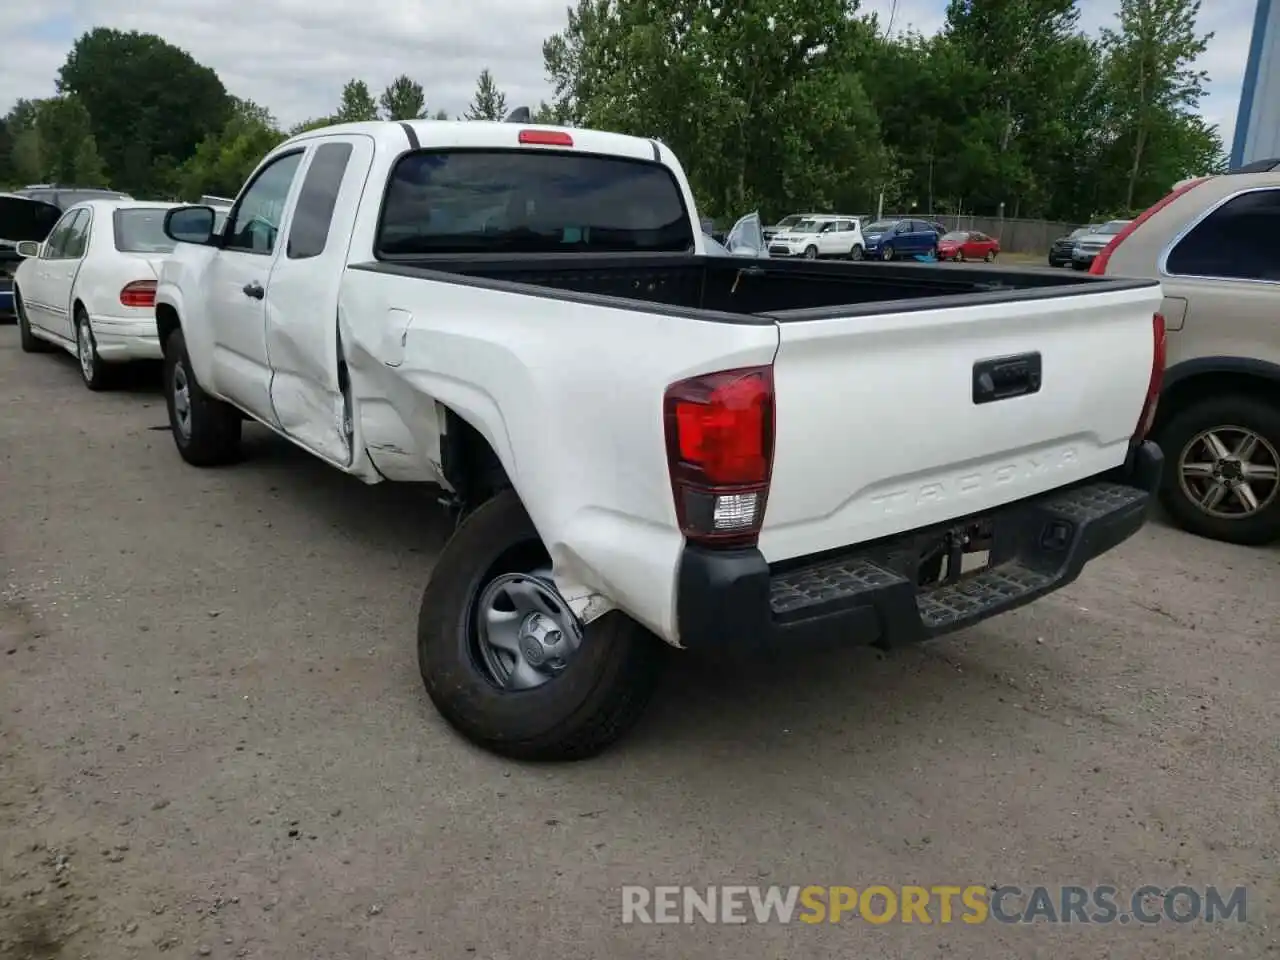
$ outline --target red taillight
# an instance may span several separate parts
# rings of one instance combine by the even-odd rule
[[[1167,340],[1165,319],[1161,313],[1155,313],[1152,320],[1153,338],[1153,348],[1152,365],[1146,397],[1134,436],[1134,442],[1140,443],[1147,438],[1154,423],[1167,360]]]
[[[1144,223],[1165,207],[1201,183],[1205,182],[1208,178],[1199,178],[1183,184],[1175,189],[1128,224],[1097,254],[1088,273],[1095,275],[1104,275],[1110,259],[1116,248]]]
[[[669,468],[678,521],[683,533],[690,541],[719,546],[750,546],[756,542],[765,510],[771,473],[774,439],[774,393],[772,367],[762,366],[713,373],[677,382],[667,389],[664,399],[664,418]]]
[[[518,140],[519,144],[569,147],[573,147],[573,140],[570,134],[564,131],[527,129],[519,131]]]
[[[156,295],[156,281],[137,281],[128,284],[121,290],[119,299],[122,305],[129,307],[142,308],[154,308]]]

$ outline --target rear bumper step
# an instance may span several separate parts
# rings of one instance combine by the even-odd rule
[[[687,546],[680,566],[678,608],[681,644],[691,649],[737,651],[836,637],[851,642],[893,646],[924,640],[957,630],[1030,602],[1075,580],[1086,563],[1134,535],[1146,521],[1159,480],[1163,455],[1150,442],[1136,449],[1125,468],[1109,476],[1027,500],[946,527],[915,531],[883,541],[787,565],[786,570],[771,570],[758,550],[714,551]],[[919,586],[921,559],[950,533],[954,540],[980,524],[990,560],[987,568],[940,585]]]

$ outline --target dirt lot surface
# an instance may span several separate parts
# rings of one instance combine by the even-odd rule
[[[1093,566],[1073,588],[948,640],[887,656],[856,649],[743,668],[680,660],[639,730],[605,757],[572,766],[520,766],[477,751],[449,732],[421,691],[412,642],[418,597],[446,529],[432,498],[411,487],[362,487],[255,429],[244,465],[203,473],[181,464],[150,371],[119,393],[89,394],[68,357],[21,355],[13,327],[1,327],[0,356],[0,958],[432,958],[536,960],[899,958],[1280,958],[1276,926],[1280,838],[1280,553],[1200,542],[1158,524]],[[623,925],[620,888],[625,884],[1089,884],[1248,887],[1247,922],[1137,925],[873,924]]]

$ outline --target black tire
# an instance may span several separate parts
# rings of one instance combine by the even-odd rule
[[[966,262],[966,257],[963,250],[958,250],[954,258],[955,262]]]
[[[447,722],[472,742],[497,754],[521,760],[581,760],[599,753],[626,733],[643,712],[658,681],[667,646],[621,612],[612,611],[588,625],[579,650],[559,674],[540,685],[522,690],[500,690],[482,664],[472,624],[483,588],[501,573],[530,571],[544,562],[545,550],[532,523],[514,491],[507,489],[480,506],[464,520],[442,551],[423,594],[418,627],[418,650],[421,676],[431,701]]]
[[[892,245],[887,244],[881,247],[881,257],[882,261],[887,262],[892,261],[894,257],[894,250]]]
[[[804,250],[804,258],[811,260],[816,260],[818,257],[818,250],[816,246],[810,245]]]
[[[32,332],[23,301],[18,288],[13,289],[15,312],[19,329],[20,345],[23,352],[28,353],[49,353],[52,348],[50,344],[36,337]]]
[[[864,251],[862,245],[854,244],[850,252],[850,260],[857,262],[864,260]]]
[[[111,385],[113,369],[103,362],[97,350],[96,343],[87,313],[82,306],[77,305],[73,315],[75,327],[77,352],[77,363],[83,382],[90,391],[98,392],[108,389]],[[82,337],[87,338],[88,362],[82,357],[81,350],[87,347],[80,342]]]
[[[994,262],[997,256],[994,251],[988,251],[984,257],[985,262],[990,263]]]
[[[1180,469],[1187,447],[1205,431],[1233,426],[1252,431],[1270,444],[1273,451],[1280,451],[1280,406],[1246,395],[1226,395],[1200,401],[1174,413],[1158,432],[1157,440],[1166,457],[1161,486],[1161,500],[1176,524],[1190,533],[1210,539],[1244,545],[1265,545],[1280,539],[1280,490],[1253,515],[1234,519],[1215,517],[1205,512],[1184,487]],[[1275,485],[1268,485],[1265,489],[1270,493]]]
[[[1091,264],[1083,264],[1074,260],[1070,263],[1073,270],[1082,271],[1088,270]]]
[[[193,466],[208,467],[232,463],[239,459],[241,451],[242,418],[235,408],[206,394],[195,379],[182,332],[178,330],[171,334],[164,347],[164,390],[172,434],[179,452],[185,461]],[[175,379],[180,371],[187,390],[189,417],[189,429],[183,429],[175,404],[176,393]]]

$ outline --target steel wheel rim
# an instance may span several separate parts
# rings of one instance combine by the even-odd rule
[[[1270,507],[1280,493],[1280,451],[1256,431],[1236,425],[1223,425],[1203,431],[1192,438],[1181,451],[1177,465],[1179,483],[1184,496],[1206,515],[1215,519],[1233,521],[1250,519]]]
[[[77,324],[77,351],[83,378],[89,383],[94,379],[95,363],[92,335],[89,326],[89,320],[83,316]]]
[[[180,362],[175,364],[172,380],[173,384],[173,405],[175,420],[180,434],[183,439],[189,439],[191,435],[191,408],[190,385],[184,365]]]
[[[479,664],[491,684],[504,691],[513,692],[538,688],[554,679],[567,668],[580,647],[583,635],[580,624],[556,588],[549,569],[541,569],[528,573],[507,573],[496,577],[484,586],[475,605],[470,639]]]

